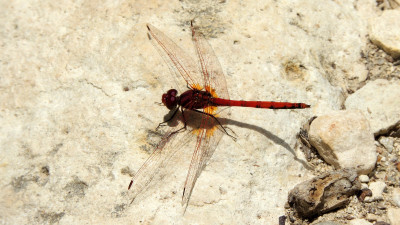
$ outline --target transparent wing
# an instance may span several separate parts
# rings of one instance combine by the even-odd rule
[[[216,121],[211,117],[203,115],[201,121],[201,126],[197,132],[198,133],[196,145],[192,157],[189,169],[185,183],[183,192],[182,201],[182,205],[185,205],[187,207],[192,191],[197,179],[200,175],[202,171],[213,154],[216,148],[224,133],[224,132],[218,129],[218,125]]]
[[[197,140],[194,152],[191,161],[187,177],[185,183],[182,199],[182,204],[187,207],[192,191],[197,179],[213,154],[224,133],[216,119],[203,113],[201,119],[201,124],[197,133]],[[209,91],[215,91],[219,98],[229,99],[229,96],[225,79],[221,66],[213,50],[202,34],[196,31],[192,24],[192,38],[199,60],[199,62],[203,78],[203,83],[204,87],[210,87]],[[229,116],[229,107],[227,110],[219,111],[217,116],[220,117],[222,116],[226,118]],[[210,113],[216,111],[205,108],[201,110],[205,113]]]
[[[132,197],[132,203],[139,193],[144,190],[147,185],[151,182],[154,176],[159,170],[159,168],[164,166],[167,161],[180,149],[181,149],[182,145],[187,144],[183,139],[175,138],[180,134],[172,131],[176,128],[171,128],[163,137],[158,145],[149,157],[136,173],[133,177],[130,185],[128,189],[130,190],[130,197]]]
[[[155,41],[160,49],[159,51],[162,56],[171,69],[174,76],[175,82],[179,84],[176,88],[180,88],[185,87],[188,85],[193,88],[202,85],[201,73],[199,72],[198,67],[193,59],[169,38],[159,30],[153,26],[147,23],[147,26],[151,39]],[[186,83],[182,84],[182,77]]]
[[[215,90],[219,98],[229,99],[229,95],[225,78],[223,71],[218,59],[209,43],[206,40],[203,35],[194,28],[193,23],[191,23],[192,33],[192,39],[199,59],[200,67],[202,72],[203,78],[203,82],[204,86],[208,86]]]

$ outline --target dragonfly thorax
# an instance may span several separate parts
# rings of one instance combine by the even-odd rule
[[[166,92],[168,93],[164,93],[162,96],[162,102],[167,108],[171,110],[177,106],[179,100],[179,96],[178,98],[177,93],[178,93],[176,89],[171,89]]]

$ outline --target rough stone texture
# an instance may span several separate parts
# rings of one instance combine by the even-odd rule
[[[350,197],[356,193],[361,187],[360,183],[357,179],[357,173],[353,170],[344,170],[331,172],[314,178],[297,185],[294,189],[290,191],[288,201],[289,205],[295,209],[295,210],[301,217],[308,218],[331,211],[335,209],[343,207],[350,202]]]
[[[380,12],[374,0],[341,2],[309,0],[291,1],[196,1],[94,1],[3,1],[0,5],[0,149],[0,224],[11,224],[207,224],[275,224],[283,213],[288,191],[296,184],[309,178],[301,152],[296,147],[296,135],[301,127],[312,115],[322,115],[342,107],[350,81],[360,85],[367,80],[367,71],[360,57],[367,43],[367,20]],[[145,160],[160,140],[162,133],[154,130],[168,111],[153,102],[160,102],[162,93],[175,86],[167,66],[147,38],[146,22],[159,28],[190,54],[195,56],[190,37],[189,22],[192,18],[205,34],[216,53],[224,70],[231,98],[238,99],[306,102],[314,107],[308,110],[288,110],[232,109],[232,121],[228,126],[239,136],[236,143],[227,137],[223,138],[209,164],[201,175],[193,191],[192,198],[184,216],[181,204],[181,192],[193,148],[184,138],[179,153],[190,157],[171,161],[172,169],[160,173],[161,180],[155,180],[131,205],[127,190],[131,176]]]
[[[393,80],[391,81],[380,79],[370,82],[347,98],[345,104],[346,109],[358,109],[362,111],[369,121],[372,132],[376,135],[383,134],[400,123],[400,104],[398,104],[400,93],[400,81]]]
[[[323,157],[325,161],[337,168],[355,168],[359,174],[368,174],[375,166],[377,157],[373,134],[370,132],[369,123],[361,112],[357,110],[352,110],[350,111],[341,111],[318,117],[311,124],[309,133],[310,143],[317,149],[319,154]]]
[[[395,9],[393,10],[385,10],[382,15],[375,18],[371,18],[369,21],[369,35],[372,42],[376,45],[381,48],[389,54],[394,58],[400,58],[400,29],[395,29],[400,27],[400,9]]]

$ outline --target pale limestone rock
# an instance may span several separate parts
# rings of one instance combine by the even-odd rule
[[[379,7],[382,11],[385,10],[389,10],[398,8],[400,5],[400,0],[384,0],[379,2],[381,3]]]
[[[386,188],[386,186],[385,182],[381,181],[375,181],[377,182],[372,182],[369,184],[369,188],[372,192],[372,196],[367,196],[364,201],[367,202],[378,201],[383,200],[383,193]]]
[[[389,54],[394,58],[400,57],[400,9],[396,9],[392,10],[385,10],[381,16],[374,18],[369,19],[369,35],[372,42],[379,47]]]
[[[360,53],[366,45],[367,17],[373,14],[375,0],[339,2],[311,0],[262,2],[253,0],[245,1],[134,1],[59,1],[55,4],[48,1],[5,1],[1,4],[0,61],[0,144],[1,224],[121,224],[188,224],[194,221],[201,224],[275,224],[283,213],[288,191],[296,184],[309,178],[310,174],[295,156],[296,136],[301,126],[313,115],[340,109],[344,100],[342,91],[348,86],[346,79],[355,77],[358,83],[365,79],[365,71],[360,63]],[[168,178],[151,184],[139,199],[131,204],[127,189],[131,176],[140,166],[159,142],[160,134],[154,130],[168,111],[153,102],[160,102],[161,94],[170,88],[177,88],[168,68],[147,37],[146,22],[155,25],[192,56],[195,56],[188,23],[192,19],[204,31],[223,68],[231,98],[254,100],[301,101],[314,105],[310,110],[288,110],[232,109],[232,128],[239,136],[236,143],[226,136],[222,139],[206,169],[198,179],[189,206],[183,216],[181,202],[181,194],[190,158],[173,161],[174,169],[160,174]],[[195,149],[183,138],[179,156],[192,153]],[[297,69],[287,73],[287,62],[299,62]]]
[[[368,122],[360,111],[356,110],[349,111],[341,111],[318,117],[311,123],[309,134],[310,142],[318,151],[325,161],[337,168],[355,168],[359,174],[368,174],[375,166],[377,156],[376,153],[376,148],[374,144],[374,137],[370,131]]]
[[[364,219],[353,219],[355,220],[350,220],[349,223],[351,225],[373,225],[373,224]]]
[[[334,221],[322,221],[324,222],[319,222],[314,225],[342,225],[344,224]]]
[[[389,223],[392,225],[400,225],[400,209],[398,208],[390,208],[387,210],[387,214],[389,221]]]
[[[400,188],[394,188],[392,192],[392,197],[391,199],[394,205],[397,205],[395,206],[400,207]]]
[[[366,175],[363,174],[359,176],[359,181],[362,183],[368,183],[369,181],[369,177]]]
[[[364,183],[361,183],[361,190],[366,189],[368,189],[368,184]]]
[[[368,213],[365,218],[366,220],[371,221],[376,221],[381,220],[381,217],[377,215],[370,213]]]
[[[358,109],[362,111],[369,121],[372,132],[376,135],[383,134],[400,122],[400,103],[398,105],[400,93],[400,81],[393,80],[391,81],[380,79],[368,83],[363,87],[348,97],[345,102],[346,109]]]
[[[380,13],[379,9],[378,11],[376,5],[376,1],[358,1],[357,3],[356,1],[356,6],[360,11],[360,15],[363,19],[367,21],[370,17],[371,18],[381,14]]]

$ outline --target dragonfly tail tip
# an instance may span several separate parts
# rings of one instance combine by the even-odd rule
[[[128,185],[128,189],[129,191],[133,183],[133,178],[130,182],[129,187]]]

